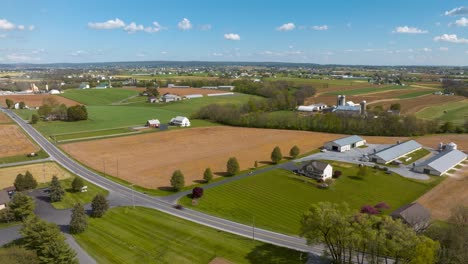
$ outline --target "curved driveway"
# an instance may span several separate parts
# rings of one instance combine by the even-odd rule
[[[264,242],[305,252],[309,252],[318,255],[323,254],[323,248],[320,246],[311,247],[307,245],[305,239],[293,236],[286,235],[262,229],[257,228],[205,214],[197,211],[187,209],[179,210],[173,208],[173,203],[164,200],[160,198],[154,197],[138,192],[134,191],[129,187],[121,185],[105,178],[92,171],[70,158],[38,132],[34,128],[13,112],[4,108],[3,111],[19,124],[41,147],[45,151],[49,154],[52,159],[70,171],[103,188],[109,190],[110,194],[109,197],[111,205],[115,206],[132,205],[142,206],[151,208],[194,222],[220,230],[231,233],[250,238],[254,235],[255,239]]]

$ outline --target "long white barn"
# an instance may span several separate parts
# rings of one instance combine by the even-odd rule
[[[414,171],[427,174],[433,175],[440,176],[444,174],[462,162],[467,159],[467,155],[464,153],[456,149],[444,151],[428,159],[417,165],[413,169]]]

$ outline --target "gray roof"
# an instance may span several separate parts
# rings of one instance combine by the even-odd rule
[[[312,166],[314,172],[319,173],[323,173],[325,169],[326,169],[329,164],[325,162],[316,160],[312,160],[302,167],[303,170],[307,170],[307,167]]]
[[[3,204],[7,204],[10,200],[9,196],[6,190],[0,190],[0,205]]]
[[[336,111],[354,111],[359,112],[361,111],[361,107],[359,106],[353,106],[346,105],[342,106],[338,106],[333,110]]]
[[[402,156],[407,153],[417,150],[417,149],[422,147],[419,143],[413,140],[409,140],[409,141],[394,145],[388,148],[382,150],[374,154],[372,154],[382,159],[387,162],[398,158]]]
[[[390,214],[393,218],[400,218],[404,220],[407,224],[413,225],[417,224],[421,222],[426,222],[430,220],[430,214],[428,210],[418,203],[413,203],[401,207],[396,210]]]
[[[346,137],[331,141],[332,142],[340,146],[344,146],[353,144],[354,143],[360,142],[365,140],[359,136],[355,135],[352,136],[350,136]]]
[[[467,155],[459,150],[453,149],[454,150],[445,151],[438,154],[426,160],[420,164],[416,165],[419,167],[424,166],[428,166],[437,171],[443,173],[450,169],[459,163],[467,158]]]
[[[172,119],[174,120],[171,121],[176,122],[183,122],[184,119],[187,119],[188,121],[188,118],[183,116],[178,116]]]

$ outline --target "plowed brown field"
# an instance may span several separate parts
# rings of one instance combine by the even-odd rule
[[[27,136],[25,136],[19,127],[15,125],[0,125],[0,158],[5,157],[14,156],[23,154],[25,155],[29,153],[38,151],[39,150],[38,146],[34,145]]]
[[[6,114],[0,112],[0,123],[8,123],[12,121],[5,115]]]
[[[30,107],[34,107],[41,106],[44,98],[54,97],[60,104],[64,104],[68,106],[73,106],[81,103],[59,96],[55,95],[45,94],[32,94],[30,95],[12,95],[0,96],[0,102],[4,102],[7,98],[13,100],[15,103],[23,101],[26,105]]]
[[[453,96],[431,95],[426,96],[413,98],[409,99],[397,100],[375,103],[374,106],[378,105],[382,105],[384,109],[388,109],[392,103],[401,103],[401,112],[404,114],[410,113],[413,114],[427,107],[446,103],[451,102],[455,102],[460,101],[466,99],[461,96]]]

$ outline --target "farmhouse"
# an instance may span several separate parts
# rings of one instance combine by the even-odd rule
[[[413,140],[411,140],[401,143],[397,143],[397,144],[370,155],[369,154],[370,161],[383,164],[386,164],[398,159],[403,156],[411,153],[422,148],[420,144]]]
[[[171,119],[170,121],[170,125],[172,125],[184,127],[188,127],[190,126],[190,122],[188,118],[183,116],[178,116],[176,117]]]
[[[61,92],[60,91],[56,89],[53,89],[49,91],[49,94],[60,94]]]
[[[389,215],[394,219],[401,219],[405,223],[410,226],[417,231],[421,231],[428,227],[430,218],[430,213],[428,210],[418,203],[413,203],[400,207]]]
[[[325,149],[332,151],[344,152],[356,147],[362,146],[366,144],[366,140],[356,135],[353,135],[328,142],[324,145]]]
[[[159,100],[155,97],[153,96],[148,98],[148,102],[153,103],[157,103]]]
[[[10,198],[7,191],[5,190],[0,190],[0,210],[5,209],[7,205],[10,200]]]
[[[324,180],[327,179],[332,178],[333,169],[331,165],[325,162],[314,160],[309,162],[300,169],[299,168],[298,173],[307,177]]]
[[[167,93],[165,94],[161,97],[161,101],[164,102],[168,102],[179,101],[183,98],[180,96],[168,93]]]
[[[439,176],[444,174],[462,162],[467,159],[467,155],[464,153],[456,149],[452,149],[450,150],[446,150],[426,160],[419,164],[414,166],[413,170],[417,172]]]
[[[160,121],[157,119],[150,119],[152,120],[148,120],[146,124],[146,126],[154,128],[159,128],[160,124]]]

